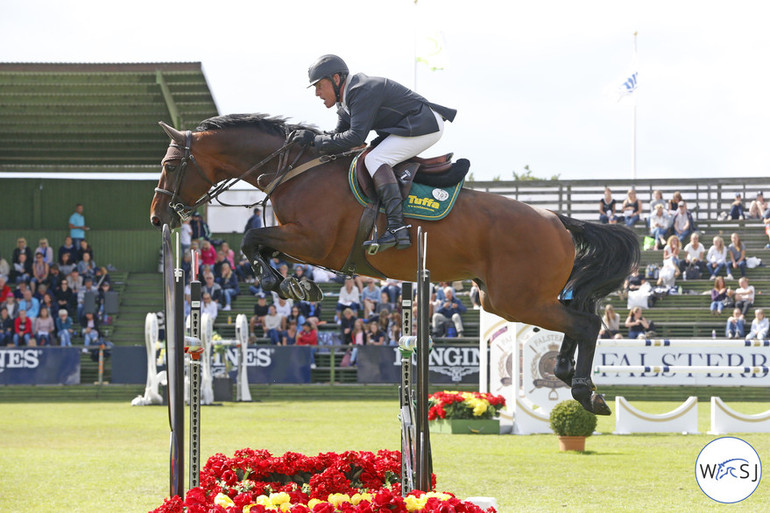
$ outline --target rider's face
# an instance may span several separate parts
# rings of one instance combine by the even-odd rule
[[[315,84],[315,94],[323,100],[324,105],[328,108],[330,108],[336,104],[336,97],[332,83],[328,78],[324,78],[319,81]]]

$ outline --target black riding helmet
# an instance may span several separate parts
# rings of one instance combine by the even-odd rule
[[[327,54],[318,58],[316,62],[311,65],[308,70],[308,74],[310,85],[307,87],[311,87],[324,78],[329,78],[333,85],[337,101],[340,102],[340,90],[341,84],[345,79],[349,73],[348,65],[338,56],[331,54]],[[341,75],[341,81],[340,85],[335,84],[332,78],[335,73]]]

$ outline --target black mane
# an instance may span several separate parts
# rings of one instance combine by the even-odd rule
[[[256,113],[254,114],[235,114],[213,117],[202,121],[195,130],[197,132],[226,129],[228,128],[253,127],[265,132],[280,136],[286,137],[292,131],[298,129],[308,129],[318,132],[314,127],[300,124],[293,124],[287,123],[287,118],[275,116],[271,117],[267,114]]]

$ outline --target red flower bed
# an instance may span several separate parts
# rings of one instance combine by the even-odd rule
[[[505,406],[505,400],[503,396],[488,393],[443,391],[429,395],[429,407],[428,420],[445,419],[491,419],[499,415],[499,411]]]
[[[260,513],[284,512],[293,513],[373,513],[377,512],[494,513],[494,508],[483,510],[474,504],[463,502],[448,493],[413,491],[405,498],[400,495],[401,452],[381,450],[376,453],[350,451],[342,453],[323,453],[313,457],[291,452],[277,457],[264,450],[241,449],[231,459],[222,454],[211,456],[201,472],[200,486],[189,490],[184,499],[175,496],[165,500],[163,505],[151,513]]]

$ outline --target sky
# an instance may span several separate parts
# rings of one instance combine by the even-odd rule
[[[264,112],[332,130],[337,117],[307,88],[307,67],[321,54],[336,53],[345,59],[352,71],[387,77],[416,90],[431,101],[458,109],[455,122],[447,125],[442,140],[422,156],[452,152],[469,160],[475,180],[511,179],[527,167],[537,178],[592,179],[735,177],[766,176],[770,167],[770,68],[767,64],[770,34],[766,27],[766,9],[760,1],[573,1],[339,0],[331,2],[301,0],[185,2],[135,0],[131,2],[23,0],[0,0],[0,62],[201,62],[220,113]],[[447,67],[439,72],[414,63],[417,43],[438,32],[443,38]],[[639,90],[620,101],[608,94],[631,69],[636,38]]]

